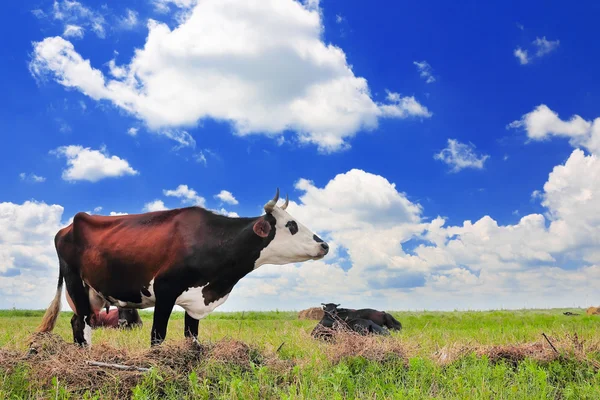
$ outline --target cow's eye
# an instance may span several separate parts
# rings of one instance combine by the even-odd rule
[[[296,222],[294,221],[288,221],[286,225],[284,226],[288,227],[292,235],[296,234],[298,231],[298,226]]]

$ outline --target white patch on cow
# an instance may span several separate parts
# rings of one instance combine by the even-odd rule
[[[204,318],[216,308],[224,303],[230,294],[226,294],[225,296],[206,305],[202,290],[206,285],[205,286],[190,288],[179,296],[176,300],[176,304],[182,307],[192,317],[199,320]]]
[[[84,317],[84,322],[85,326],[83,331],[84,339],[89,347],[92,343],[92,329],[90,325],[88,323],[88,316]]]
[[[275,236],[268,246],[263,249],[255,263],[254,270],[262,265],[267,264],[279,265],[323,258],[324,254],[321,244],[314,239],[315,234],[305,226],[292,217],[288,212],[276,206],[271,215],[277,220],[275,225],[276,231]],[[285,225],[290,221],[295,221],[299,230],[294,234],[291,233],[290,228]]]

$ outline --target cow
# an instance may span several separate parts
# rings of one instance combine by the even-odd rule
[[[329,341],[332,337],[332,330],[347,329],[358,333],[362,335],[374,334],[383,335],[389,335],[388,329],[383,328],[379,325],[368,319],[358,317],[354,318],[339,318],[337,304],[329,303],[327,308],[323,306],[324,315],[312,332],[312,336]]]
[[[99,312],[92,313],[90,320],[91,324],[90,325],[92,329],[103,327],[108,328],[112,328],[129,329],[142,326],[143,324],[137,309],[117,308],[110,309],[108,308]]]
[[[338,317],[343,320],[355,319],[357,318],[370,320],[380,326],[384,326],[391,330],[401,331],[402,327],[401,323],[398,321],[389,313],[368,308],[360,309],[354,309],[338,308],[340,304],[330,303],[321,303],[325,312],[333,313],[335,312]]]
[[[264,205],[264,214],[257,217],[231,217],[217,214],[198,206],[119,216],[98,216],[80,212],[75,215],[71,224],[58,231],[54,239],[59,262],[59,269],[57,291],[38,328],[38,332],[48,332],[53,329],[59,312],[63,280],[66,284],[66,298],[74,313],[71,319],[74,342],[85,347],[91,345],[90,316],[107,305],[137,309],[154,307],[150,346],[159,345],[165,340],[168,322],[174,305],[178,305],[185,310],[184,336],[197,340],[199,321],[225,302],[239,280],[264,264],[280,265],[321,259],[328,254],[329,245],[285,211],[290,201],[287,196],[284,204],[278,207],[279,191],[277,187],[276,196]]]

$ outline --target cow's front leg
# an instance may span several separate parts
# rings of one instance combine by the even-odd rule
[[[186,338],[189,337],[193,338],[197,340],[198,335],[199,321],[199,320],[194,318],[189,315],[187,311],[185,313],[185,321],[184,334]]]
[[[168,321],[175,303],[175,299],[168,297],[159,298],[157,295],[153,318],[153,324],[151,334],[151,346],[155,346],[161,344],[166,337]]]

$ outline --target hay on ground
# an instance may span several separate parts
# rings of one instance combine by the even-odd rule
[[[316,320],[320,320],[323,318],[324,312],[322,308],[318,307],[314,307],[300,311],[298,315],[298,319]]]
[[[189,340],[166,342],[159,346],[137,351],[129,351],[123,348],[115,348],[106,344],[96,344],[89,348],[82,348],[73,343],[66,343],[59,335],[52,333],[34,333],[32,337],[29,352],[25,353],[0,349],[0,365],[4,371],[10,372],[19,365],[25,364],[30,370],[29,375],[35,378],[31,384],[46,388],[52,384],[52,378],[56,376],[61,384],[71,391],[79,393],[111,387],[119,397],[128,397],[132,388],[142,380],[145,372],[134,370],[121,370],[90,365],[88,361],[158,369],[162,375],[172,380],[186,380],[191,370],[196,370],[205,361],[220,362],[238,366],[249,370],[251,362],[272,366],[279,370],[294,367],[288,363],[278,363],[275,355],[263,355],[257,350],[240,341],[225,339],[212,343],[201,343]]]
[[[438,364],[443,366],[451,364],[472,353],[479,357],[485,356],[493,363],[505,361],[514,366],[527,358],[542,363],[548,363],[556,360],[573,359],[592,365],[596,370],[600,370],[600,363],[589,357],[589,353],[596,353],[600,351],[600,342],[586,343],[575,334],[560,338],[549,338],[550,343],[544,339],[530,343],[498,345],[454,344],[445,346],[433,354],[433,358]]]

